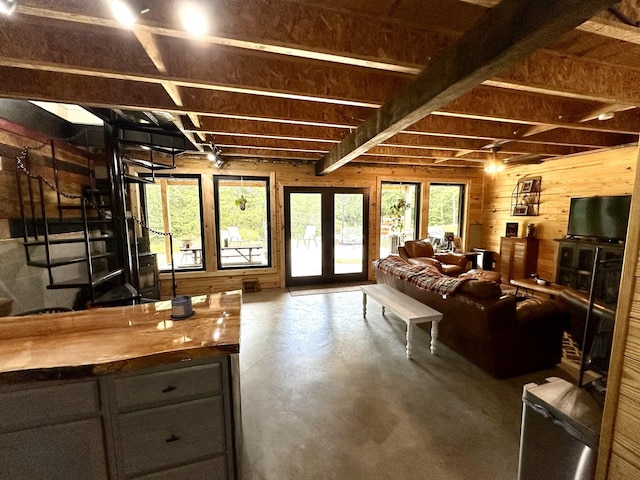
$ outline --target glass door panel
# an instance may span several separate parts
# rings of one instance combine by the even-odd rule
[[[367,241],[368,198],[366,189],[319,187],[285,187],[284,193],[285,265],[285,282],[287,286],[321,284],[366,280],[368,259]]]
[[[336,193],[334,197],[334,270],[334,274],[359,273],[363,271],[362,263],[364,243],[363,194],[350,194]]]
[[[290,230],[289,234],[291,277],[318,276],[322,275],[323,252],[321,247],[322,243],[322,193],[291,193],[289,197],[290,204],[289,215]]]

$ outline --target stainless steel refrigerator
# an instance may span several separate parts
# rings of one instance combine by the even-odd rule
[[[585,390],[557,377],[552,377],[540,385],[533,383],[524,386],[523,397],[523,408],[518,475],[518,480],[589,480],[594,478],[602,414],[602,408],[599,402]]]

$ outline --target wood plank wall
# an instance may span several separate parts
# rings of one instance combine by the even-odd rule
[[[483,241],[489,248],[498,251],[500,238],[504,233],[506,222],[519,221],[521,236],[527,223],[535,223],[541,243],[538,265],[539,275],[554,279],[557,245],[552,239],[563,237],[566,233],[570,197],[629,194],[634,195],[618,309],[612,356],[599,453],[597,479],[628,480],[640,478],[640,414],[637,409],[640,402],[640,283],[640,180],[638,148],[631,146],[557,160],[543,164],[508,168],[504,174],[486,182],[483,222]],[[510,212],[510,195],[519,177],[542,175],[540,217],[511,217]]]
[[[31,173],[35,175],[41,175],[53,182],[55,178],[53,168],[51,139],[39,133],[0,118],[0,239],[10,238],[9,227],[9,219],[20,219],[20,200],[18,196],[16,177],[17,162],[16,158],[21,154],[23,146],[29,147],[28,158],[25,164]],[[57,162],[59,187],[62,191],[74,195],[80,194],[82,185],[89,184],[89,160],[83,151],[73,146],[59,140],[54,140],[53,145]],[[52,190],[45,187],[44,192],[47,215],[54,216],[58,214],[56,193]],[[23,194],[27,193],[26,180],[23,174],[22,178]],[[39,198],[37,190],[34,194],[34,200],[39,203]],[[63,203],[67,202],[63,197]],[[37,188],[34,181],[33,186]]]
[[[633,479],[640,478],[640,414],[637,409],[640,402],[640,259],[640,172],[636,172],[636,179],[623,267],[620,298],[616,315],[616,323],[601,436],[596,478],[600,480],[609,479]],[[638,152],[638,164],[640,164],[640,152]]]
[[[499,253],[500,238],[504,236],[507,222],[519,222],[518,236],[525,236],[527,224],[532,223],[536,224],[536,235],[540,240],[540,249],[538,259],[538,274],[543,278],[555,280],[556,260],[558,245],[554,240],[565,237],[567,229],[570,201],[572,197],[633,194],[636,168],[636,146],[605,150],[589,154],[572,156],[535,165],[527,165],[507,167],[503,173],[487,178],[482,220],[483,226],[483,247]],[[511,196],[518,179],[528,176],[542,176],[539,216],[511,216]]]
[[[444,182],[466,184],[466,204],[469,208],[464,229],[466,233],[469,224],[480,223],[484,174],[477,169],[459,168],[432,168],[401,166],[391,168],[368,165],[348,165],[331,174],[320,177],[315,175],[313,165],[270,162],[229,161],[222,169],[217,169],[205,160],[178,160],[178,168],[174,173],[194,173],[202,175],[203,197],[204,223],[207,272],[176,272],[177,292],[188,294],[208,293],[242,287],[242,279],[246,277],[258,278],[261,288],[281,288],[285,286],[284,249],[284,186],[348,187],[368,188],[370,197],[369,212],[369,264],[378,257],[380,224],[378,203],[381,181],[420,182],[422,194],[421,205],[423,222],[420,226],[420,237],[427,237],[428,187],[430,183]],[[213,187],[212,175],[262,175],[270,177],[271,187],[272,262],[274,267],[267,269],[246,269],[239,271],[216,271]],[[162,274],[161,279],[161,293],[164,298],[171,298],[169,275]],[[371,271],[368,276],[373,279]]]

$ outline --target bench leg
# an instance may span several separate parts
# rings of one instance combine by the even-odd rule
[[[365,292],[363,290],[363,318],[367,319],[366,318],[367,308],[367,296]]]
[[[408,359],[412,359],[412,349],[413,329],[413,325],[410,323],[407,324],[406,345],[406,354]]]
[[[431,324],[431,340],[430,349],[431,353],[435,355],[437,350],[437,346],[438,326],[439,321],[432,321]]]

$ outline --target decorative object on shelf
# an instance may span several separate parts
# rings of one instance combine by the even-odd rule
[[[536,228],[535,224],[531,223],[527,225],[527,229],[526,233],[527,237],[531,238],[535,238],[536,234]]]
[[[541,176],[527,177],[519,179],[512,193],[511,202],[511,206],[512,216],[539,216],[539,211],[541,184]]]
[[[509,222],[507,223],[506,224],[506,229],[505,236],[508,237],[517,237],[518,231],[518,223],[514,222]]]

